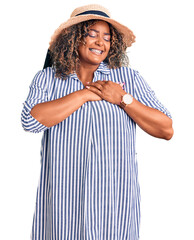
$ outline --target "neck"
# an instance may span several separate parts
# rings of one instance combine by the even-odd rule
[[[98,67],[100,65],[86,65],[80,64],[78,71],[77,70],[77,75],[81,82],[85,85],[86,85],[86,82],[91,82],[93,81],[94,73]]]

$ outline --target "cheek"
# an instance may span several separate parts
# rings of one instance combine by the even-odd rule
[[[86,49],[85,45],[80,45],[78,49],[78,52],[80,57],[84,57],[86,53]]]
[[[85,46],[89,46],[95,43],[95,39],[91,38],[88,36],[85,38]]]

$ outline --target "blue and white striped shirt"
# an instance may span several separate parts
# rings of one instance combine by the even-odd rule
[[[75,74],[70,74],[66,80],[55,78],[54,68],[47,68],[38,72],[33,79],[27,99],[24,104],[22,115],[22,124],[25,130],[32,132],[44,131],[41,152],[41,170],[32,229],[31,240],[101,240],[139,240],[140,206],[140,194],[138,182],[138,172],[135,154],[136,123],[118,106],[104,100],[87,102],[62,122],[50,128],[43,125],[30,115],[31,108],[39,103],[54,100],[84,88],[82,83]],[[137,71],[124,67],[116,69],[110,69],[102,62],[95,72],[93,81],[102,80],[110,80],[118,83],[125,82],[125,91],[144,104],[161,111],[171,118],[169,111],[157,100],[154,93]]]

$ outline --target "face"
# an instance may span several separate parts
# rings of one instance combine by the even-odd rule
[[[81,64],[94,65],[98,65],[107,57],[110,47],[110,37],[111,39],[109,26],[106,22],[102,21],[100,21],[95,24],[89,27],[88,35],[85,39],[86,44],[81,44],[79,47],[79,52],[80,62]]]

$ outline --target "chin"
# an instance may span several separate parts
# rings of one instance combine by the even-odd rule
[[[90,62],[93,63],[94,65],[98,65],[106,59],[104,58],[100,58],[102,59],[94,59]]]

